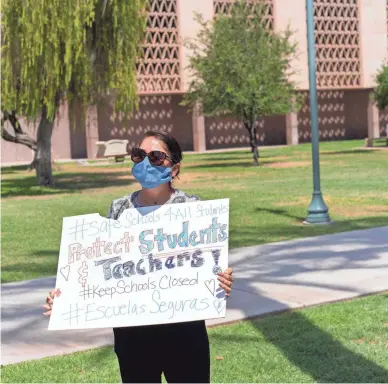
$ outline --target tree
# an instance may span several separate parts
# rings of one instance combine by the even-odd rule
[[[254,163],[258,165],[258,155],[256,132],[256,127],[258,119],[264,116],[288,113],[298,106],[300,97],[296,92],[295,85],[291,80],[292,72],[290,66],[291,61],[296,53],[296,45],[291,42],[292,33],[288,29],[283,33],[276,33],[266,28],[263,3],[248,1],[240,1],[234,4],[229,16],[220,16],[211,22],[204,21],[201,15],[197,15],[197,20],[201,26],[201,30],[197,38],[187,42],[188,48],[192,51],[189,67],[192,72],[193,77],[183,103],[193,107],[196,103],[200,108],[205,116],[231,115],[241,120],[248,132]]]
[[[377,75],[376,80],[377,85],[375,89],[374,96],[375,102],[376,100],[377,105],[380,110],[384,110],[388,105],[388,65],[384,65],[379,71]]]
[[[51,160],[51,140],[55,116],[61,102],[66,101],[79,103],[83,109],[108,95],[114,99],[116,111],[130,112],[137,106],[136,83],[136,61],[140,45],[143,41],[146,25],[145,0],[81,0],[52,0],[48,1],[26,0],[3,0],[2,9],[2,80],[1,131],[3,139],[27,146],[36,152],[32,165],[36,170],[38,185],[51,186],[53,182]],[[18,120],[18,116],[23,116],[31,120],[39,120],[36,140],[25,133]],[[6,120],[13,127],[13,134],[8,131],[5,125]]]

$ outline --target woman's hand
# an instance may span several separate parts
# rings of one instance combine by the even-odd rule
[[[46,316],[50,316],[52,311],[53,301],[55,297],[60,295],[60,291],[59,289],[55,290],[55,289],[50,292],[46,299],[46,304],[42,306],[49,311],[42,313]]]
[[[232,275],[233,271],[232,268],[229,268],[222,273],[218,273],[218,281],[220,282],[219,286],[225,291],[225,296],[228,297],[230,296],[230,293],[232,289],[232,282],[233,280]]]

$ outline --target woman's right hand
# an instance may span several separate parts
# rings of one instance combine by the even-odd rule
[[[58,290],[53,289],[55,290],[50,291],[49,294],[46,299],[46,304],[42,307],[46,309],[49,310],[43,313],[45,316],[50,316],[52,311],[53,299],[54,301],[55,296],[59,296],[60,292],[59,288]]]

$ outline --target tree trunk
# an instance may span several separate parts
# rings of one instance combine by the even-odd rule
[[[36,142],[30,135],[24,132],[18,120],[16,115],[16,111],[9,112],[6,110],[2,110],[1,129],[1,135],[4,140],[15,143],[24,145],[35,151],[37,147]],[[8,121],[9,122],[14,131],[14,135],[10,134],[6,129],[4,124]]]
[[[253,123],[250,130],[250,144],[252,149],[254,165],[258,166],[259,164],[258,158],[259,158],[258,150],[257,145],[256,131],[256,127],[255,123]]]
[[[249,141],[251,149],[252,154],[253,152],[253,157],[254,165],[258,166],[259,164],[259,154],[257,145],[256,130],[256,126],[255,122],[250,121],[252,122],[244,122],[244,125],[248,131],[249,135]]]
[[[36,155],[34,159],[34,163],[38,185],[43,186],[52,186],[53,184],[52,168],[51,157],[51,139],[54,125],[54,121],[49,121],[47,117],[47,110],[45,106],[43,106],[42,109],[41,119],[38,127],[37,136],[37,146]]]

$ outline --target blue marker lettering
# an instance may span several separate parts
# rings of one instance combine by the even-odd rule
[[[148,235],[153,233],[153,230],[144,230],[146,231],[142,231],[139,236],[139,240],[142,245],[139,246],[139,248],[142,254],[145,254],[151,252],[154,246],[152,240],[147,240],[144,238]]]

